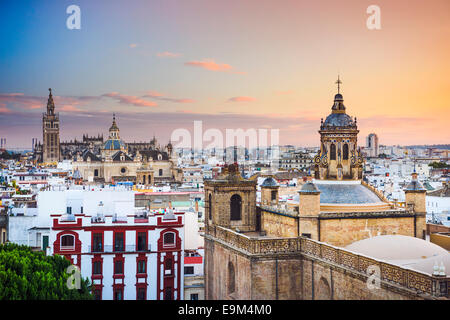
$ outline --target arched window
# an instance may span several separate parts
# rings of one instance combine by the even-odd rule
[[[164,234],[163,239],[163,246],[167,247],[168,246],[175,246],[175,234],[172,232],[168,232]]]
[[[146,177],[147,176],[143,175],[143,181],[142,179],[144,186],[146,183]]]
[[[343,147],[343,160],[348,160],[349,156],[349,149],[348,144],[344,144]]]
[[[97,177],[98,177],[99,174],[98,169],[95,169],[94,172],[94,176]]]
[[[213,195],[209,194],[208,205],[208,210],[209,218],[211,221],[212,217],[212,196]]]
[[[241,197],[237,194],[236,194],[232,196],[230,202],[230,219],[233,220],[241,220]]]
[[[75,245],[75,237],[72,235],[63,235],[61,238],[61,249],[65,249],[67,250],[69,249],[73,249]]]
[[[336,148],[335,144],[331,144],[330,147],[330,160],[336,160]]]
[[[228,265],[228,294],[231,294],[235,292],[235,271],[233,263],[230,261]]]

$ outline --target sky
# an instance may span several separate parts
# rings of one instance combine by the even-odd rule
[[[132,1],[52,0],[26,1],[1,0],[0,8],[0,137],[7,139],[7,147],[30,148],[32,138],[42,139],[41,121],[51,86],[61,124],[61,140],[79,139],[86,134],[107,136],[114,112],[124,141],[148,141],[155,135],[161,143],[167,143],[175,129],[184,128],[193,133],[194,121],[202,121],[203,129],[216,128],[225,133],[225,129],[279,129],[280,144],[318,146],[320,119],[329,115],[337,89],[335,82],[339,73],[347,113],[358,119],[359,144],[364,145],[366,136],[373,131],[378,135],[380,144],[390,145],[435,144],[450,143],[449,117],[450,113],[450,1],[446,0],[369,0],[316,1],[286,0],[136,0]],[[71,30],[66,27],[67,6],[79,5],[81,13],[81,30]],[[381,30],[368,30],[366,22],[370,15],[365,11],[373,4],[380,6]]]

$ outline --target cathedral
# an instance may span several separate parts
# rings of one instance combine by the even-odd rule
[[[205,181],[205,281],[206,299],[267,299],[306,300],[329,299],[428,299],[449,298],[450,276],[438,276],[432,266],[444,253],[435,245],[425,241],[425,189],[417,179],[417,174],[413,174],[411,184],[405,189],[406,207],[400,207],[390,202],[377,190],[363,181],[362,172],[363,159],[357,147],[357,121],[346,114],[338,78],[338,92],[335,96],[330,115],[320,125],[320,150],[315,159],[315,171],[300,188],[298,204],[293,208],[280,204],[278,194],[280,186],[273,177],[266,177],[261,186],[261,202],[256,202],[257,184],[255,180],[242,178],[236,164],[228,165],[217,179]],[[380,287],[373,289],[368,285],[370,270],[379,270]]]
[[[177,159],[170,142],[164,147],[160,146],[155,137],[149,142],[137,142],[125,143],[120,136],[120,131],[114,114],[107,141],[103,140],[103,135],[91,137],[84,135],[81,141],[74,141],[60,142],[59,133],[59,116],[55,111],[55,106],[50,88],[50,92],[47,105],[47,111],[43,116],[43,143],[35,144],[35,159],[39,163],[53,164],[61,160],[72,160],[73,171],[86,182],[110,183],[125,181],[146,185],[157,183],[179,183],[182,178],[182,171],[177,166]]]

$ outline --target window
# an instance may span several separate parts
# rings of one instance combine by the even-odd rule
[[[302,233],[302,237],[309,238],[310,239],[311,238],[311,234],[309,233]]]
[[[189,275],[194,274],[194,267],[192,266],[185,266],[184,269],[184,273],[185,275]]]
[[[144,260],[139,260],[138,263],[138,273],[143,274],[147,273],[146,272],[146,261]]]
[[[143,251],[147,250],[146,246],[147,240],[147,234],[144,232],[140,232],[138,233],[137,250],[139,251]]]
[[[235,272],[233,263],[230,261],[228,265],[228,294],[234,293],[235,291]]]
[[[72,214],[72,207],[67,207],[66,211],[68,215],[69,213],[69,215]]]
[[[123,289],[121,288],[117,289],[115,289],[114,292],[114,300],[123,300]]]
[[[175,246],[175,234],[172,232],[168,232],[164,234],[163,239],[163,245],[166,246]]]
[[[123,261],[121,260],[117,260],[119,261],[115,261],[114,268],[114,274],[123,274]]]
[[[64,249],[73,249],[74,247],[74,238],[76,238],[72,235],[63,235],[61,238],[61,248]]]
[[[331,144],[330,149],[330,160],[336,160],[336,148],[335,144]]]
[[[273,190],[272,192],[271,190],[271,199],[272,201],[277,200],[277,191]]]
[[[209,194],[208,207],[208,212],[210,221],[212,218],[212,196],[213,195]]]
[[[200,300],[198,298],[198,294],[190,294],[190,300]]]
[[[81,206],[80,213],[83,214],[84,213],[83,210],[83,206]]]
[[[349,149],[348,144],[344,144],[343,147],[343,160],[348,160],[349,156]]]
[[[122,167],[120,171],[123,175],[124,174],[126,173],[126,168],[124,167]],[[122,161],[123,161],[123,160],[122,159]]]
[[[124,233],[115,233],[114,246],[114,251],[124,251]]]
[[[101,233],[94,233],[93,236],[93,252],[101,252],[103,251],[103,247],[102,242],[103,242],[103,238]]]
[[[161,169],[159,169],[159,176],[162,176],[163,174],[163,170]]]
[[[137,300],[146,300],[146,288],[138,288],[137,291]]]
[[[232,196],[230,202],[230,219],[233,220],[241,220],[241,197],[238,195],[236,194]]]
[[[94,173],[94,177],[98,177],[98,173],[99,173],[97,168],[96,170],[95,168]]]
[[[102,265],[101,261],[95,261],[93,264],[93,275],[97,275],[102,274]]]

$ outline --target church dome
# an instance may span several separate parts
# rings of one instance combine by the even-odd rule
[[[126,148],[125,143],[121,140],[113,139],[109,139],[104,143],[103,148],[103,149],[108,150],[122,150]]]
[[[273,187],[278,186],[278,185],[275,179],[271,177],[267,177],[263,182],[261,186],[262,187]]]
[[[328,127],[341,127],[354,126],[355,124],[352,118],[348,115],[344,113],[331,113],[326,119],[323,124],[323,126]]]

